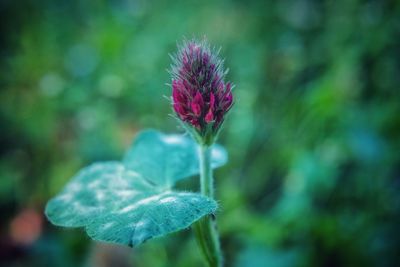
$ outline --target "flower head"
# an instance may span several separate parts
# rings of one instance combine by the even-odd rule
[[[232,86],[230,82],[225,83],[224,79],[227,72],[223,68],[223,62],[218,56],[218,51],[212,50],[205,40],[200,42],[193,40],[185,42],[179,49],[178,52],[173,58],[174,62],[171,69],[172,79],[172,93],[173,109],[180,120],[184,122],[184,125],[204,143],[208,144],[212,143],[220,128],[224,120],[225,116],[232,106],[233,102],[232,90]]]

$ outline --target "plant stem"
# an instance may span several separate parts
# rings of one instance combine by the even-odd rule
[[[198,221],[194,226],[195,235],[199,245],[210,267],[222,267],[222,257],[219,240],[218,233],[216,229],[216,224],[214,216],[205,216]],[[201,193],[208,197],[213,198],[214,192],[214,188],[211,164],[211,148],[205,145],[200,145],[199,149],[200,169],[200,179]]]

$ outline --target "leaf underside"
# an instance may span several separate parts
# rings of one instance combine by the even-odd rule
[[[217,208],[217,203],[211,199],[196,193],[174,191],[170,188],[176,181],[198,173],[197,145],[187,137],[176,135],[165,135],[151,130],[142,132],[138,137],[122,162],[108,162],[96,163],[85,168],[76,175],[57,196],[48,202],[45,212],[47,217],[53,224],[66,227],[84,227],[88,235],[95,240],[135,246],[153,237],[157,237],[189,227],[192,223],[204,216],[215,212]],[[213,167],[222,166],[226,161],[226,154],[222,147],[217,147],[213,153]],[[187,163],[179,163],[180,159]]]

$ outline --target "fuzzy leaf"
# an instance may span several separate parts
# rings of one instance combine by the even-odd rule
[[[148,239],[165,235],[188,227],[202,216],[216,212],[217,202],[198,193],[172,191],[169,187],[176,181],[185,177],[198,173],[197,145],[186,137],[175,135],[165,135],[152,130],[142,132],[135,141],[133,146],[123,161],[96,163],[81,170],[65,187],[62,192],[48,202],[45,213],[48,218],[53,224],[66,227],[84,227],[91,238],[100,241],[110,242],[134,246],[142,243]],[[226,162],[226,154],[222,147],[218,147],[213,150],[213,166],[218,167]]]
[[[131,149],[127,152],[123,161],[127,167],[138,172],[155,184],[169,188],[174,185],[176,181],[198,174],[199,170],[198,145],[193,139],[188,136],[178,135],[169,135],[163,134],[154,130],[147,130],[139,134],[135,140]],[[223,165],[227,162],[227,154],[224,148],[219,145],[212,146],[212,156],[211,163],[213,169]]]
[[[137,173],[130,170],[118,162],[105,162],[91,165],[78,173],[59,195],[49,201],[45,211],[46,215],[53,224],[66,227],[85,227],[89,236],[96,240],[135,246],[153,237],[157,237],[189,227],[195,221],[205,215],[216,212],[217,205],[215,201],[196,193],[164,191],[150,184]]]

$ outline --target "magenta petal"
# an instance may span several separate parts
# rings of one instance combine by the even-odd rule
[[[172,98],[173,98],[173,102],[176,103],[185,104],[187,101],[187,97],[177,88],[179,87],[173,87]]]
[[[223,109],[225,112],[229,110],[232,105],[233,99],[232,93],[230,91],[225,97],[223,104]]]
[[[191,108],[196,117],[201,115],[204,104],[203,98],[202,97],[198,90],[191,104]]]
[[[214,118],[213,111],[212,113],[211,108],[206,115],[205,118],[205,122],[208,123],[212,122]]]
[[[194,101],[200,105],[201,106],[205,105],[204,104],[203,98],[200,92],[198,91],[197,90],[195,97],[194,96]]]
[[[201,112],[201,108],[198,104],[194,103],[192,103],[191,106],[191,108],[196,117],[200,116]]]
[[[173,106],[174,109],[177,114],[183,119],[187,116],[187,112],[186,111],[183,107],[183,106],[178,103],[174,103]]]
[[[215,97],[213,93],[211,91],[210,95],[209,108],[211,111],[214,111],[215,101]]]

